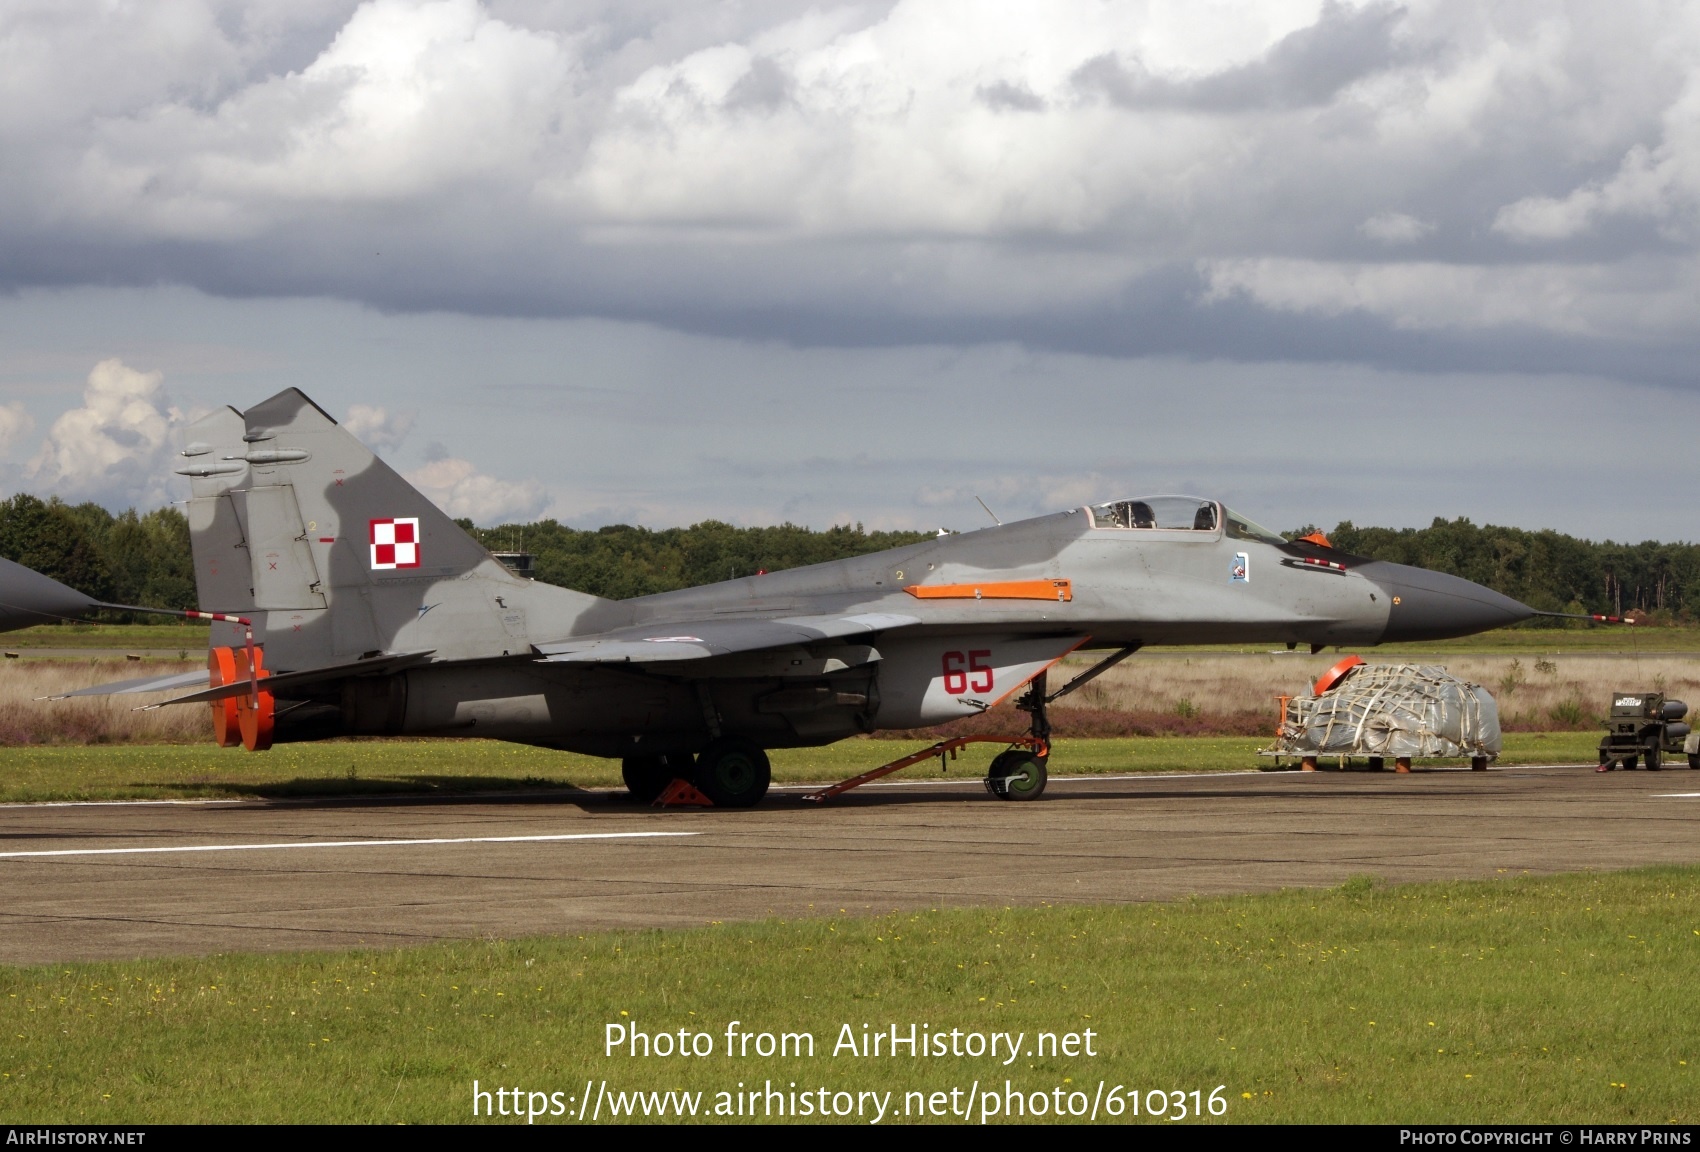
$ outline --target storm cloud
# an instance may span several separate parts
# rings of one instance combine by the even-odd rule
[[[678,333],[728,347],[899,350],[921,365],[939,349],[1020,349],[1054,358],[1062,389],[1095,389],[1113,372],[1068,377],[1068,365],[1122,363],[1135,391],[1196,374],[1147,364],[1270,366],[1316,366],[1315,379],[1398,386],[1419,404],[1458,403],[1465,377],[1517,410],[1590,381],[1601,404],[1647,386],[1689,400],[1700,343],[1700,9],[1672,2],[1234,0],[994,4],[972,1],[712,4],[527,0],[392,0],[125,5],[19,0],[0,14],[0,285],[21,295],[180,285],[224,299],[330,298],[382,313],[625,325],[604,331]],[[535,461],[467,457],[467,444],[500,440],[468,423],[443,459],[410,461],[442,499],[477,517],[548,509],[683,518],[703,489],[603,508]],[[372,388],[341,399],[356,421],[395,452],[444,395]],[[893,520],[915,520],[960,486],[912,476],[880,505]],[[729,376],[712,386],[743,412],[750,389]],[[1084,470],[1019,488],[1073,493]],[[1316,414],[1277,418],[1277,435],[1302,435]],[[830,406],[797,390],[816,423],[832,421]]]
[[[1501,363],[1536,338],[1633,352],[1690,343],[1700,162],[1700,15],[1680,3],[1106,3],[669,6],[374,0],[359,4],[187,3],[167,5],[13,4],[0,19],[3,265],[13,286],[169,280],[224,294],[330,294],[390,308],[641,319],[707,332],[851,343],[1015,337],[1075,350],[1377,357],[1345,319],[1394,333],[1422,328],[1466,360]],[[1283,319],[1270,333],[1222,305],[1238,300]],[[1409,350],[1394,337],[1379,356],[1409,364]],[[1629,370],[1666,372],[1656,353]]]

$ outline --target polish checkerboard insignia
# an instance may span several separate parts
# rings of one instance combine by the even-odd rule
[[[386,518],[370,520],[369,533],[371,556],[371,568],[376,570],[420,567],[419,518]]]

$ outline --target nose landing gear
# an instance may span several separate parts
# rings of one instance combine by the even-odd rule
[[[1026,749],[1009,749],[993,759],[984,782],[988,792],[1002,800],[1035,800],[1044,792],[1048,779],[1045,759]]]
[[[999,799],[1012,801],[1035,800],[1043,794],[1048,781],[1047,767],[1051,726],[1045,709],[1051,698],[1046,696],[1047,672],[1041,671],[1029,684],[1026,692],[1016,701],[1015,708],[1030,715],[1031,748],[1013,747],[995,757],[989,767],[984,783],[988,792]]]

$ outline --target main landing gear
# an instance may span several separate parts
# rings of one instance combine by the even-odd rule
[[[736,738],[723,738],[715,741],[695,757],[681,755],[626,758],[622,763],[622,776],[632,798],[647,804],[656,802],[675,780],[685,780],[717,807],[752,807],[765,796],[771,782],[771,767],[766,753],[752,742]]]
[[[697,756],[692,783],[718,807],[752,807],[767,794],[771,778],[770,762],[764,750],[750,741],[729,737],[715,740]]]
[[[628,791],[634,799],[646,804],[653,803],[670,782],[677,778],[689,778],[693,769],[692,757],[687,756],[626,757],[622,762],[622,777]]]

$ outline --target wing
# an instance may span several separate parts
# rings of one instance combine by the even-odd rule
[[[720,619],[628,627],[596,635],[539,645],[532,659],[553,663],[595,664],[614,663],[646,663],[691,660],[869,634],[920,624],[920,618],[898,614],[865,613],[846,615],[819,615],[778,618]],[[273,694],[348,677],[392,673],[430,661],[431,652],[408,652],[281,673],[262,679],[261,687]],[[243,695],[251,689],[246,679],[224,686],[207,687],[208,672],[198,671],[183,674],[118,682],[81,689],[65,696],[90,696],[148,693],[200,686],[198,691],[146,707],[211,701]]]
[[[289,690],[347,678],[391,673],[428,662],[433,653],[424,651],[395,654],[275,674],[259,680],[259,688],[276,696],[287,696]],[[246,695],[251,689],[250,681],[239,677],[236,681],[168,700],[148,707],[161,707],[167,704],[206,702]]]
[[[201,685],[201,691],[144,706],[151,709],[170,704],[205,702],[245,695],[251,690],[247,679],[216,687],[208,687],[209,672],[202,670],[165,677],[148,678],[103,684],[44,699],[63,699],[73,697],[135,694],[168,691]],[[258,682],[262,689],[275,695],[284,690],[351,677],[389,673],[429,661],[432,652],[426,651],[396,654],[293,671],[265,677]]]
[[[699,659],[875,633],[922,623],[918,617],[897,614],[865,613],[849,615],[816,615],[775,618],[722,619],[665,623],[623,628],[596,635],[539,645],[536,652],[549,663],[646,663]]]

